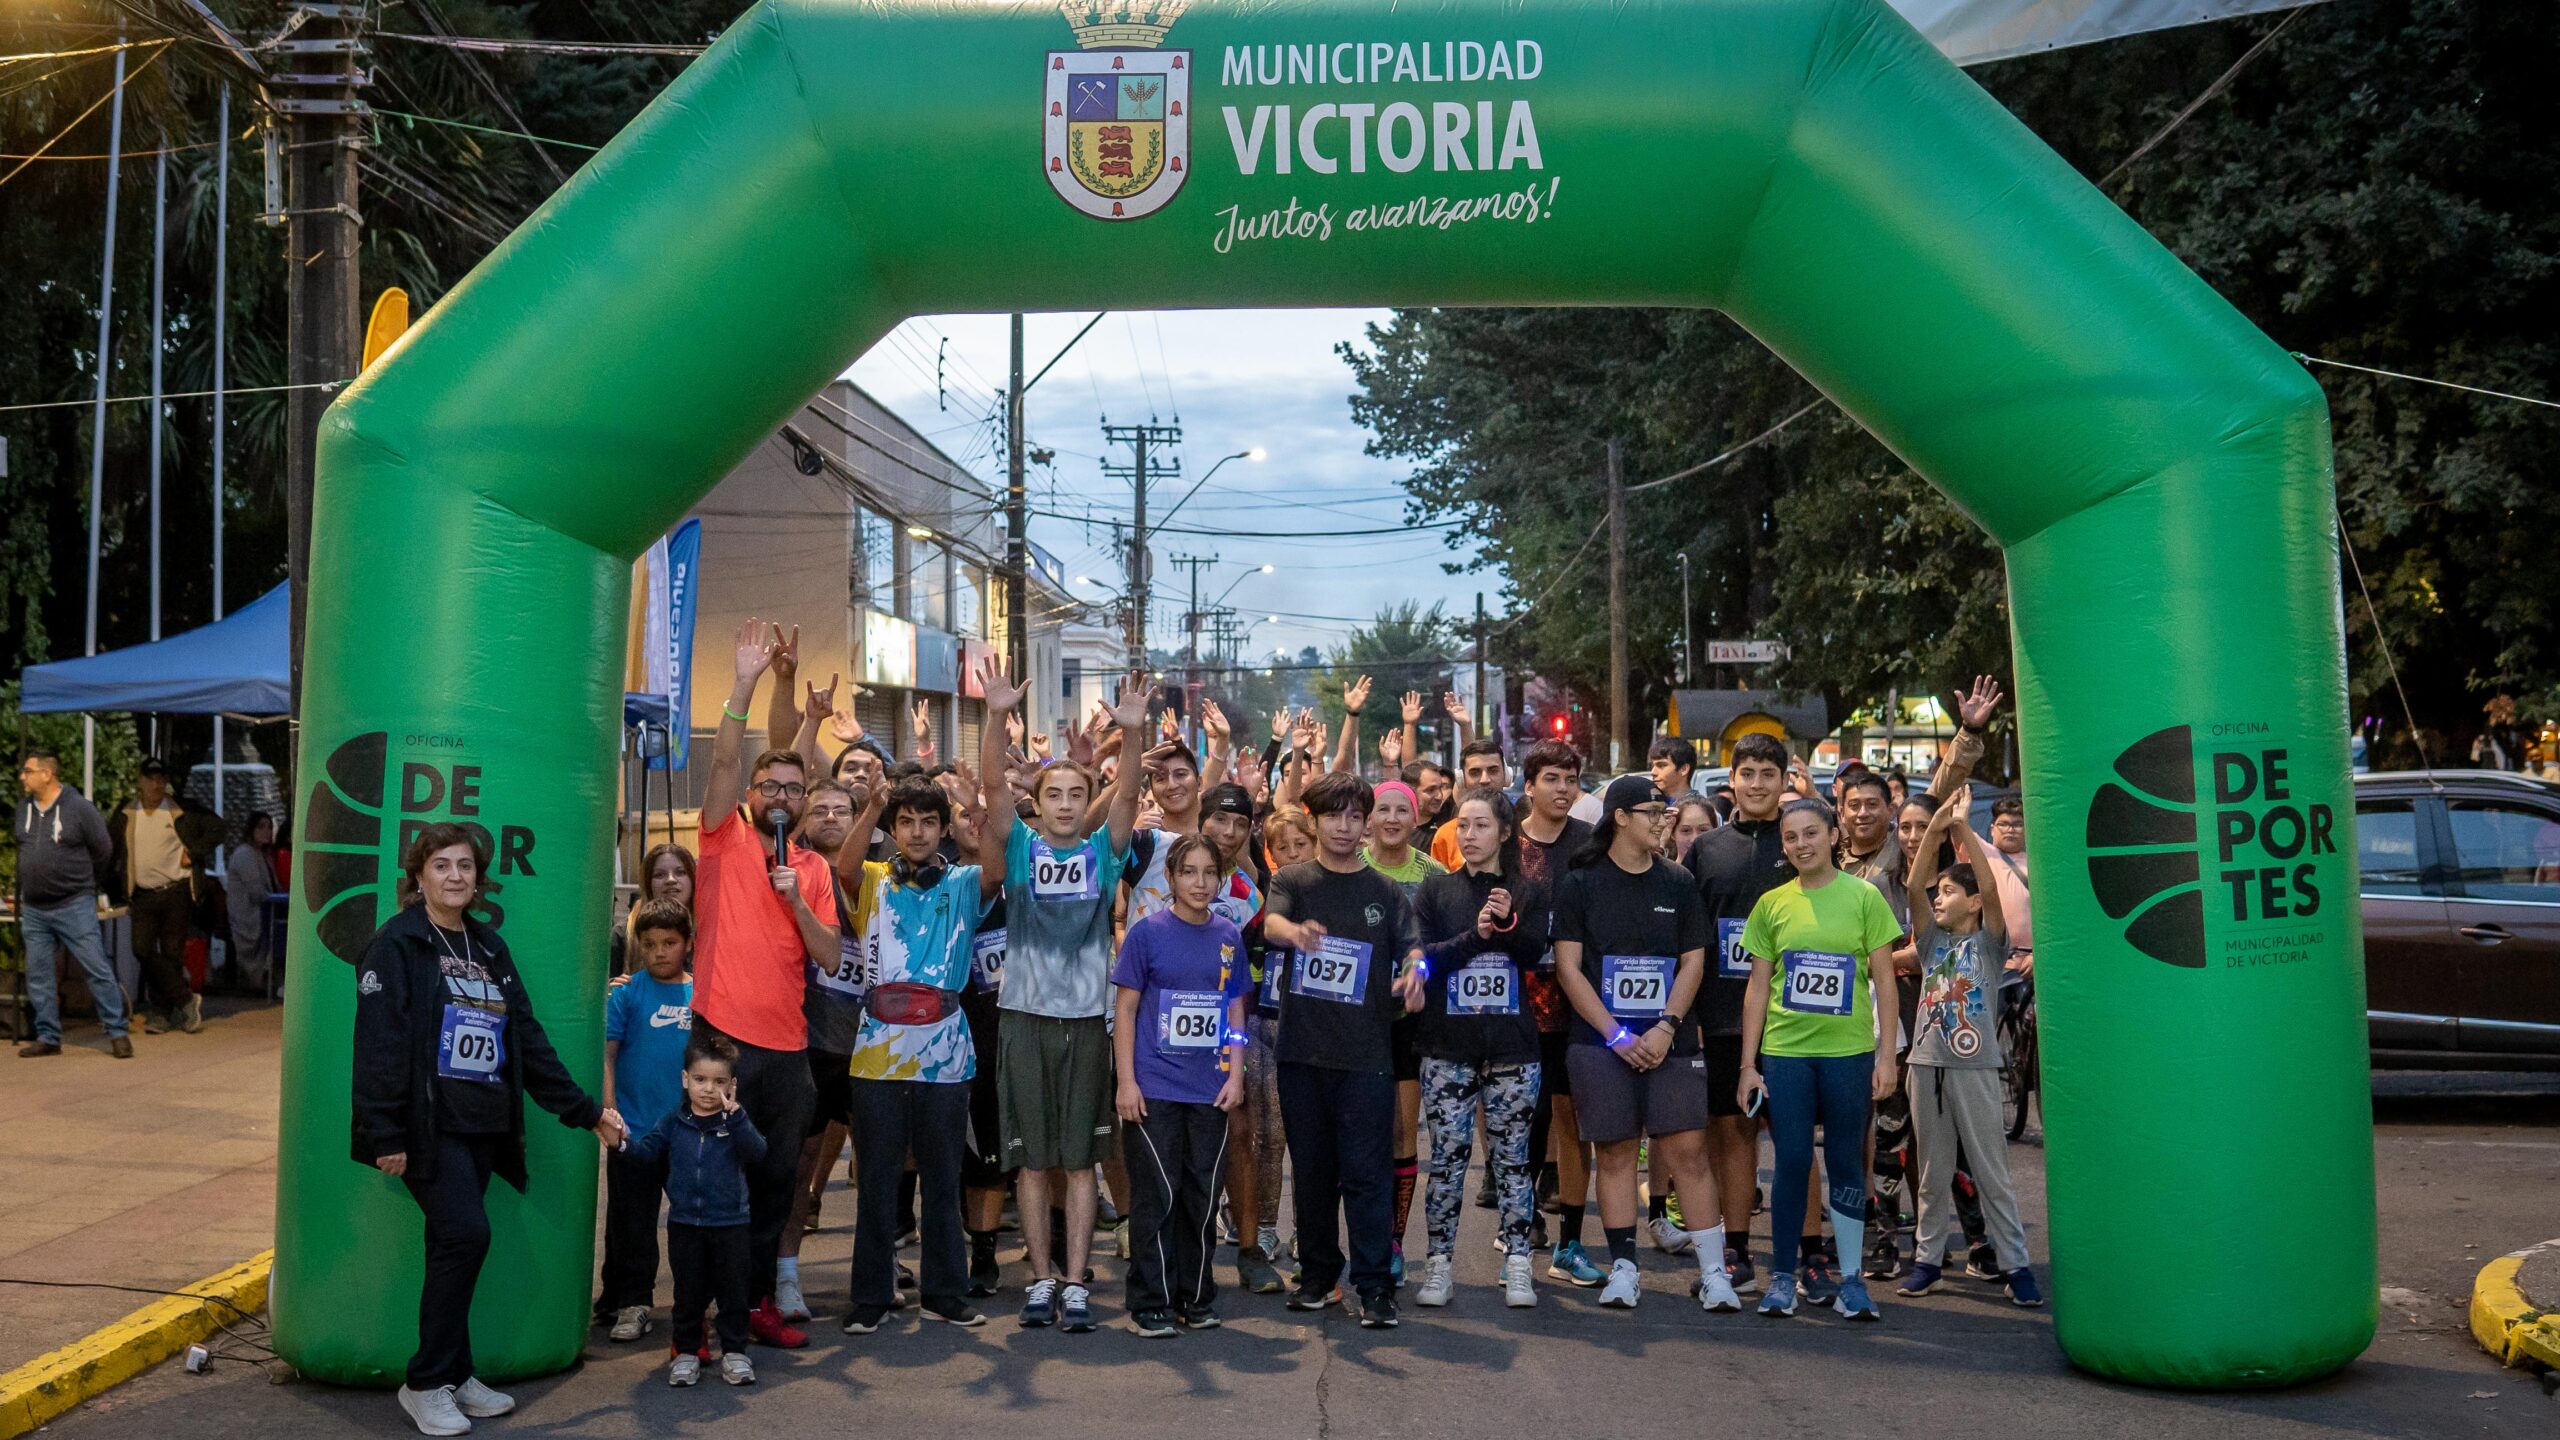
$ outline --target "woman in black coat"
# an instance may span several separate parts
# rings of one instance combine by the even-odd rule
[[[609,1147],[625,1137],[622,1121],[572,1079],[542,1030],[502,938],[466,912],[496,887],[485,879],[489,855],[475,831],[440,822],[423,829],[403,859],[402,908],[369,942],[358,983],[353,1062],[353,1159],[402,1180],[424,1215],[425,1256],[417,1351],[409,1363],[399,1402],[423,1435],[466,1435],[472,1418],[506,1414],[515,1402],[475,1378],[467,1323],[476,1282],[491,1239],[483,1197],[493,1172],[521,1191],[526,1181],[523,1098],[528,1097],[573,1128],[590,1129]]]

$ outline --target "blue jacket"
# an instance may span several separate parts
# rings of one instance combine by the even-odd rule
[[[669,1222],[703,1227],[745,1225],[750,1221],[746,1171],[765,1157],[768,1143],[742,1109],[709,1117],[695,1115],[682,1099],[650,1133],[630,1139],[625,1153],[645,1162],[666,1162],[665,1190],[669,1203]]]

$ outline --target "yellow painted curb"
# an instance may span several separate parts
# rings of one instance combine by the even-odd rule
[[[2560,1245],[2560,1240],[2495,1259],[2480,1272],[2475,1282],[2470,1314],[2472,1331],[2483,1348],[2506,1365],[2560,1367],[2560,1314],[2547,1314],[2537,1309],[2519,1287],[2518,1278],[2524,1263],[2541,1249]]]
[[[218,1326],[264,1309],[274,1251],[270,1250],[151,1304],[67,1346],[0,1375],[0,1440],[23,1435],[213,1333]]]

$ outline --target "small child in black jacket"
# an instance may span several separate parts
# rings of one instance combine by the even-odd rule
[[[754,1383],[755,1374],[746,1350],[750,1309],[747,1171],[766,1155],[766,1141],[736,1102],[737,1049],[726,1037],[700,1033],[688,1045],[684,1075],[685,1104],[671,1110],[650,1133],[627,1140],[623,1151],[641,1162],[666,1163],[667,1251],[674,1282],[671,1386],[695,1385],[708,1354],[704,1332],[705,1305],[716,1302],[722,1378],[734,1386]]]

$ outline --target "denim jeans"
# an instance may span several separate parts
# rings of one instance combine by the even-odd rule
[[[34,1013],[37,1040],[58,1044],[62,1038],[57,973],[57,951],[68,948],[86,977],[105,1031],[110,1038],[128,1035],[126,1001],[105,953],[94,897],[84,896],[55,907],[24,906],[19,913],[27,963],[27,983]]]

